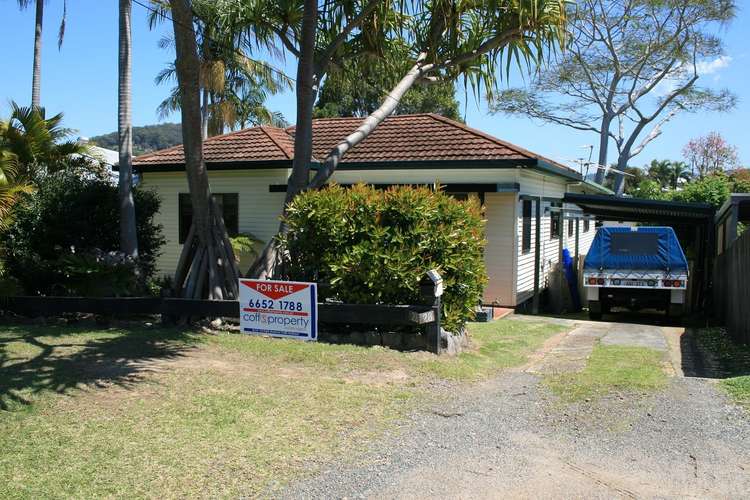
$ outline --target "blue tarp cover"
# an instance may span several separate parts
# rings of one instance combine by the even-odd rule
[[[584,270],[654,270],[687,273],[688,266],[687,261],[672,227],[638,227],[634,230],[629,227],[604,227],[598,229],[584,263]]]

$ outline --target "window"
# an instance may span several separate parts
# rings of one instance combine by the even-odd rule
[[[531,224],[532,202],[531,200],[522,200],[522,253],[529,253],[531,248]]]
[[[659,252],[659,234],[627,231],[620,233],[612,233],[610,238],[610,253],[621,255],[657,255]]]
[[[568,237],[573,237],[574,233],[574,222],[571,218],[569,221],[568,219],[568,224],[567,231]]]
[[[230,237],[237,236],[239,216],[238,211],[238,193],[218,193],[212,195],[222,212],[226,228]],[[178,198],[179,210],[179,219],[178,223],[179,239],[179,243],[183,244],[187,238],[188,233],[192,222],[192,205],[189,193],[180,193]]]
[[[590,220],[589,218],[585,218],[583,222],[583,231],[584,233],[589,231],[590,227]]]
[[[550,204],[550,239],[556,239],[560,237],[561,233],[562,216],[561,207],[560,203],[554,202]]]

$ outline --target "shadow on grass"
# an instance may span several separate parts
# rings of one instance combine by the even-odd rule
[[[91,330],[78,327],[35,326],[13,326],[0,333],[0,410],[10,411],[30,407],[36,398],[44,393],[55,393],[64,394],[75,388],[84,386],[107,387],[114,385],[128,387],[138,382],[140,375],[152,370],[155,362],[176,358],[192,346],[193,338],[189,331],[162,329],[142,329]],[[20,356],[13,351],[22,350]]]

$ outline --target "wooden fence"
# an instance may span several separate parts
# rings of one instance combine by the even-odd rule
[[[750,230],[746,230],[744,234],[734,241],[731,246],[716,258],[714,267],[713,288],[714,309],[718,317],[723,321],[730,336],[738,343],[750,344]]]
[[[108,316],[151,315],[160,314],[166,323],[180,317],[216,317],[239,318],[239,302],[234,300],[224,300],[220,301],[150,297],[110,298],[60,297],[18,296],[16,297],[0,297],[0,309],[31,317],[57,316],[66,313],[88,313]],[[318,305],[319,322],[323,324],[355,325],[360,324],[370,325],[425,326],[430,350],[440,353],[440,310],[438,301],[435,305],[379,305],[324,303]]]

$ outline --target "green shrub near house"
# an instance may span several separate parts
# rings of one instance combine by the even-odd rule
[[[117,296],[141,294],[146,290],[146,281],[155,273],[156,259],[164,242],[160,226],[153,221],[161,203],[154,192],[136,188],[134,192],[139,250],[139,259],[134,261],[119,253],[119,214],[117,186],[107,180],[78,170],[50,174],[38,180],[37,189],[14,208],[14,219],[10,226],[2,235],[5,273],[19,284],[24,292],[30,294],[97,296]]]
[[[321,298],[335,298],[347,303],[371,304],[375,303],[408,304],[420,303],[419,281],[429,269],[438,269],[444,280],[443,310],[445,329],[456,331],[473,316],[475,307],[480,303],[484,286],[487,280],[483,256],[485,242],[482,209],[478,200],[459,201],[441,191],[423,187],[394,187],[384,191],[360,184],[347,190],[336,184],[319,191],[309,191],[297,196],[289,208],[286,220],[290,230],[280,243],[288,253],[284,271],[290,279],[319,282],[331,285],[321,289]]]

